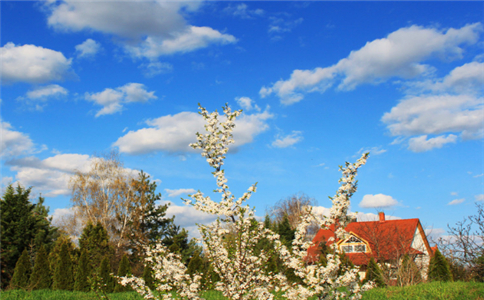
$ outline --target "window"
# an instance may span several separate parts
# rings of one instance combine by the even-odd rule
[[[362,245],[355,245],[354,248],[354,252],[366,252],[366,245],[360,244]]]
[[[353,252],[353,246],[342,246],[342,250],[346,253],[349,253]]]

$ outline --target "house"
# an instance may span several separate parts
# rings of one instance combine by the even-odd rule
[[[359,268],[360,278],[364,278],[367,264],[372,256],[378,264],[385,264],[391,268],[388,269],[397,269],[400,262],[404,255],[408,254],[420,268],[422,277],[426,278],[430,259],[433,253],[419,219],[410,219],[386,220],[384,212],[380,212],[378,221],[353,222],[349,223],[345,229],[350,235],[345,240],[335,239],[339,249],[345,252],[354,265]],[[308,250],[308,262],[318,261],[321,250],[320,243],[332,244],[335,238],[334,225],[328,229],[320,229],[313,240],[313,245]]]

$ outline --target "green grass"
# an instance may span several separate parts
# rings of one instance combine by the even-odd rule
[[[397,287],[377,288],[364,293],[362,300],[378,300],[382,299],[405,300],[409,299],[414,300],[422,300],[426,299],[439,300],[484,300],[484,283],[468,282],[453,282],[449,283],[433,282],[407,287]],[[100,298],[93,292],[87,293],[79,292],[59,291],[43,290],[30,292],[19,290],[13,290],[9,291],[0,291],[0,299],[5,300],[19,300],[24,299],[41,300],[45,299],[60,300],[95,300]],[[107,295],[110,300],[140,300],[143,298],[134,292],[126,292],[124,293],[116,293]],[[206,291],[203,296],[206,300],[225,300],[221,293],[216,291]]]

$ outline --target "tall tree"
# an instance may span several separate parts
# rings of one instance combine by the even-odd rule
[[[98,268],[104,256],[109,255],[111,257],[114,251],[110,243],[109,237],[107,231],[100,222],[95,225],[89,222],[85,227],[79,239],[79,247],[81,251],[85,250],[87,252],[88,260],[90,265],[90,269],[94,270]]]
[[[5,192],[0,201],[1,223],[0,236],[1,234],[0,253],[0,257],[2,269],[1,283],[1,287],[5,288],[8,284],[13,273],[14,267],[22,252],[30,246],[34,251],[42,244],[50,249],[57,234],[57,229],[50,225],[51,218],[48,217],[48,208],[43,206],[44,199],[40,196],[37,204],[30,203],[30,199],[31,188],[24,188],[19,183],[15,189],[11,184],[7,187]]]
[[[30,262],[27,249],[24,249],[15,267],[13,275],[11,282],[10,287],[14,289],[27,289],[29,285],[29,281],[30,277],[32,271]]]
[[[30,280],[30,288],[34,290],[41,289],[48,289],[51,287],[52,281],[50,266],[47,253],[43,245],[41,245],[36,254],[34,268]]]
[[[88,253],[86,249],[82,249],[77,268],[75,277],[74,290],[78,291],[87,292],[90,290],[90,285],[88,279],[89,278],[91,269],[90,268]]]
[[[112,293],[114,290],[115,283],[114,278],[110,275],[112,271],[111,268],[110,261],[110,257],[106,256],[102,259],[98,272],[99,278],[101,285],[101,289],[106,293]]]
[[[71,257],[69,251],[69,247],[67,243],[63,243],[57,261],[56,265],[54,269],[53,284],[53,289],[56,290],[69,290],[69,291],[73,290],[74,284],[74,278],[72,262]]]
[[[117,276],[120,277],[131,275],[131,268],[129,260],[127,256],[123,254],[118,270]],[[114,290],[116,292],[122,292],[131,291],[132,289],[128,286],[124,286],[118,283],[117,283]]]
[[[449,264],[447,260],[441,253],[438,248],[431,258],[428,273],[428,279],[431,281],[452,281],[452,276]]]

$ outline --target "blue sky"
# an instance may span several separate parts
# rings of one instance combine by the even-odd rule
[[[337,165],[356,160],[364,151],[370,151],[370,158],[359,174],[359,191],[353,196],[352,209],[368,219],[379,210],[398,218],[420,218],[423,225],[437,233],[475,211],[475,202],[484,202],[484,128],[483,89],[484,84],[483,25],[483,3],[479,2],[223,2],[108,1],[104,2],[60,1],[1,1],[1,43],[0,54],[2,66],[1,113],[2,186],[18,181],[46,197],[46,203],[57,217],[67,212],[70,206],[67,182],[74,169],[85,171],[93,154],[118,150],[126,168],[145,171],[156,180],[164,201],[170,201],[178,223],[192,229],[195,222],[207,222],[212,219],[184,206],[180,198],[195,190],[210,192],[216,186],[206,162],[188,146],[203,123],[197,114],[197,102],[212,112],[227,103],[234,109],[244,109],[234,135],[237,142],[225,161],[228,183],[235,195],[241,195],[253,182],[258,182],[258,190],[248,203],[261,215],[278,200],[302,192],[316,199],[322,212],[331,205],[327,197],[335,194],[340,176]]]

